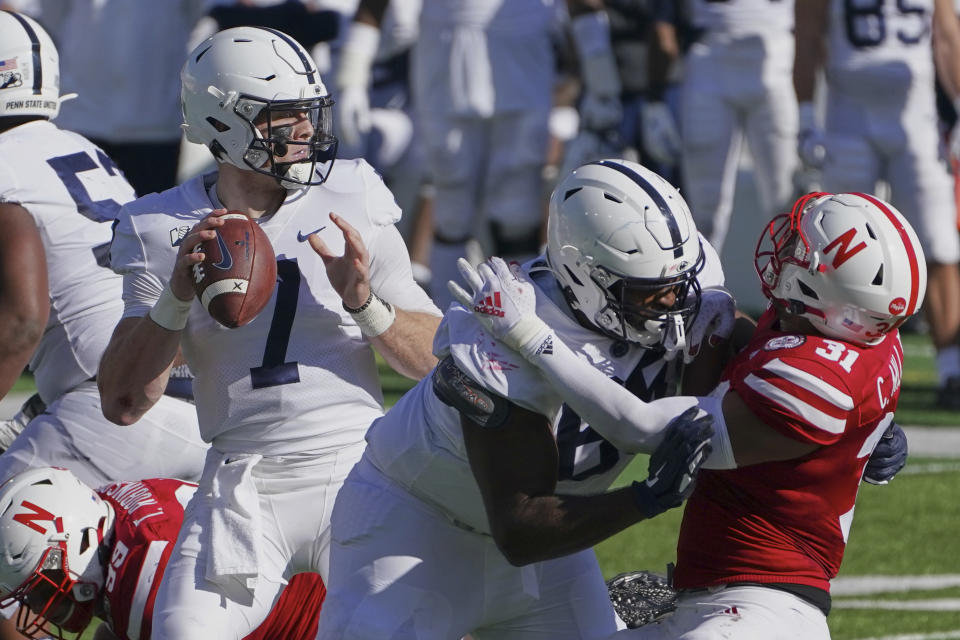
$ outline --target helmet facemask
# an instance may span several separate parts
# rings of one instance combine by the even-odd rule
[[[30,577],[14,591],[0,601],[0,606],[6,607],[16,602],[21,605],[16,621],[18,632],[30,638],[43,638],[50,637],[65,640],[64,632],[80,635],[90,623],[95,613],[97,600],[102,588],[102,580],[85,580],[91,572],[89,563],[82,576],[71,571],[68,558],[67,541],[69,535],[59,531],[51,539],[51,545],[43,554],[40,562]],[[103,535],[107,519],[103,517],[96,528],[88,528],[80,532],[82,555],[94,554],[94,573],[100,572],[100,567],[105,566],[105,558],[101,558]]]
[[[265,101],[257,98],[241,97],[235,107],[235,112],[251,129],[252,139],[243,156],[244,163],[253,171],[275,177],[288,189],[318,185],[325,181],[336,154],[337,140],[333,134],[332,110],[333,100],[328,95],[312,99],[299,100]],[[312,134],[307,138],[295,139],[297,129],[303,127],[304,120],[311,126]],[[297,158],[292,161],[284,161],[284,158]]]
[[[696,315],[700,301],[700,286],[696,277],[703,265],[703,253],[701,259],[693,268],[671,278],[628,278],[617,275],[602,267],[596,266],[590,271],[590,278],[604,293],[606,303],[589,322],[607,336],[619,340],[625,340],[646,348],[661,345],[671,348],[683,348],[685,341],[685,327],[688,321]],[[663,306],[659,299],[672,293],[675,301],[669,308]]]

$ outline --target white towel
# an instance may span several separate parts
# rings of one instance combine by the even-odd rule
[[[263,457],[257,454],[230,454],[222,457],[214,474],[211,487],[212,497],[206,544],[208,550],[205,574],[206,579],[217,584],[226,584],[232,580],[237,580],[253,593],[259,574],[259,556],[261,517],[258,495],[252,476],[252,469]]]

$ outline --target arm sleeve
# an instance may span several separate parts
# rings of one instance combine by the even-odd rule
[[[720,404],[716,402],[701,402],[700,398],[689,396],[676,396],[645,402],[580,358],[565,344],[554,335],[552,353],[544,353],[533,358],[532,362],[564,402],[578,413],[581,419],[618,449],[627,453],[652,452],[661,441],[664,429],[678,415],[691,406],[700,406],[701,414],[719,411]]]

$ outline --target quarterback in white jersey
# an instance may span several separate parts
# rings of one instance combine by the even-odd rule
[[[111,159],[91,142],[50,122],[59,109],[58,55],[50,38],[35,20],[14,12],[0,12],[0,88],[0,210],[6,231],[0,239],[3,281],[0,285],[0,332],[3,345],[0,357],[0,395],[6,395],[28,362],[40,396],[47,407],[0,457],[0,482],[28,467],[53,465],[69,468],[89,484],[136,479],[157,474],[188,479],[198,479],[207,447],[199,439],[195,410],[190,403],[164,395],[153,410],[131,428],[121,428],[103,418],[94,377],[111,332],[122,312],[121,278],[110,271],[108,259],[112,223],[121,205],[134,197],[133,190]]]
[[[327,603],[320,625],[319,638],[440,640],[471,635],[478,638],[593,638],[609,633],[617,624],[591,544],[668,507],[643,508],[645,490],[634,488],[604,493],[630,459],[578,418],[536,370],[486,332],[468,310],[452,304],[437,333],[434,348],[441,360],[431,377],[421,381],[369,429],[366,452],[345,483],[334,507]],[[701,287],[723,283],[717,255],[701,242],[682,197],[664,179],[631,162],[605,159],[579,168],[557,187],[551,205],[547,253],[522,267],[536,285],[536,309],[580,357],[645,399],[671,394],[677,375],[667,353],[683,342],[685,321],[699,304]],[[501,509],[515,497],[517,510],[527,513],[515,521]],[[498,313],[500,298],[484,302],[488,313]],[[653,434],[644,450],[652,451],[664,434]]]
[[[195,498],[188,504],[181,533],[157,597],[152,638],[244,637],[266,617],[286,580],[296,573],[315,571],[326,577],[330,511],[340,483],[361,454],[365,429],[382,413],[382,397],[372,345],[398,372],[419,379],[437,362],[429,348],[441,314],[413,279],[404,243],[393,225],[401,214],[379,176],[362,160],[335,162],[336,139],[332,134],[332,102],[307,51],[287,34],[268,28],[240,27],[215,33],[190,54],[181,73],[186,137],[209,147],[218,163],[217,171],[130,203],[120,211],[111,252],[113,269],[124,274],[124,314],[110,342],[98,378],[107,417],[122,424],[134,419],[151,405],[179,346],[195,375],[194,389],[202,436],[212,444]],[[192,267],[205,257],[196,251],[202,240],[214,239],[227,209],[249,214],[268,236],[277,259],[277,285],[272,299],[258,316],[241,328],[227,329],[216,322],[194,296]]]
[[[762,215],[771,217],[788,204],[793,192],[793,176],[796,166],[795,139],[797,128],[797,104],[791,81],[794,52],[793,24],[794,0],[732,0],[725,2],[689,0],[689,16],[698,35],[685,56],[681,95],[682,171],[685,195],[700,230],[717,250],[721,250],[729,227],[742,144],[745,138],[752,158]]]
[[[892,204],[904,214],[918,232],[928,263],[929,280],[925,310],[937,356],[941,387],[938,400],[944,406],[957,408],[960,388],[960,286],[960,240],[956,227],[957,214],[951,181],[939,138],[935,101],[935,74],[944,79],[944,86],[954,90],[953,102],[960,101],[960,27],[951,0],[919,0],[912,2],[849,3],[842,0],[811,0],[798,3],[796,89],[801,106],[800,159],[812,166],[821,165],[823,188],[835,192],[873,192],[881,179],[890,186]],[[822,128],[816,124],[812,106],[817,70],[826,71],[826,119]]]

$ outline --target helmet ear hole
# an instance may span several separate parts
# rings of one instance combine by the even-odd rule
[[[209,124],[219,132],[223,133],[229,130],[231,128],[227,124],[210,116],[205,119]]]
[[[872,285],[877,286],[882,286],[884,277],[884,272],[883,265],[881,264],[874,278],[871,283]]]
[[[814,290],[803,282],[802,280],[798,280],[797,282],[800,289],[803,294],[808,297],[819,301],[819,297],[815,290]]]

